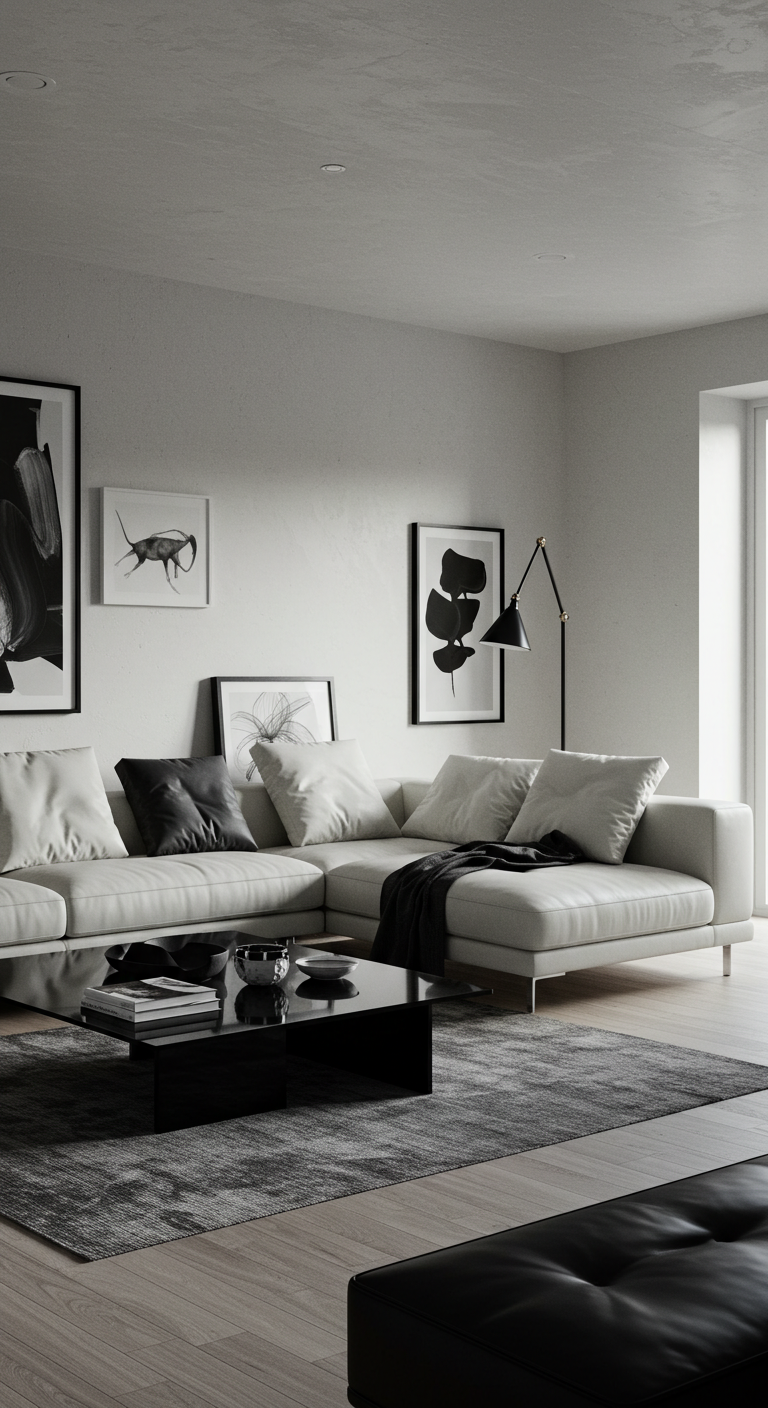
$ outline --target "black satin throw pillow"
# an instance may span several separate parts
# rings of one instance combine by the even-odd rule
[[[123,759],[115,766],[149,857],[157,856],[231,850],[254,851],[258,849],[242,813],[223,756],[183,759]]]

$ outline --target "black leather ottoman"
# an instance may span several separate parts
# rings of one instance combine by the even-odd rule
[[[360,1408],[571,1408],[599,1405],[704,1405],[708,1408],[747,1408],[768,1403],[768,1160],[767,1156],[360,1274],[349,1283],[349,1401]]]

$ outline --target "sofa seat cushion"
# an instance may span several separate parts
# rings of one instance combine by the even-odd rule
[[[446,909],[447,932],[454,935],[531,950],[545,950],[699,926],[712,922],[714,910],[714,892],[701,880],[672,871],[627,864],[617,866],[588,862],[564,868],[516,873],[486,871],[463,877],[449,891]]]
[[[489,870],[461,877],[448,891],[446,910],[447,934],[524,949],[543,950],[699,926],[713,921],[714,893],[703,881],[673,871],[628,864],[614,866],[588,862],[568,867],[517,873]],[[400,843],[372,843],[371,853],[328,868],[326,884],[326,907],[339,912],[378,918],[381,886],[388,873],[416,857],[383,849]],[[441,848],[432,842],[432,851]]]
[[[27,883],[23,880],[2,876],[0,880],[0,947],[9,947],[16,944],[31,943],[60,938],[66,933],[66,907],[60,895],[39,885]]]
[[[119,860],[100,860],[40,867],[19,873],[18,877],[57,892],[66,904],[68,936],[77,937],[250,916],[265,913],[288,913],[323,906],[324,876],[316,867],[288,856],[257,852],[217,852],[159,857],[134,856]]]
[[[329,877],[349,873],[352,879],[364,885],[370,883],[376,886],[375,910],[343,907],[347,912],[366,914],[373,912],[378,916],[378,892],[385,877],[391,871],[422,856],[443,850],[452,850],[452,846],[443,842],[401,836],[396,838],[327,843],[294,848],[278,847],[261,853],[289,856],[302,859],[321,869]],[[326,907],[339,908],[330,897],[326,886]],[[370,903],[370,895],[365,903]]]

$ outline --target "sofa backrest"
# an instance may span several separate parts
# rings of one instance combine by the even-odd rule
[[[238,800],[250,830],[258,845],[263,848],[288,846],[289,842],[284,828],[263,784],[259,782],[237,791]],[[377,779],[377,785],[398,826],[402,825],[426,792],[429,782],[413,779]],[[141,854],[144,848],[131,810],[124,792],[109,792],[108,798],[114,819],[129,854]]]

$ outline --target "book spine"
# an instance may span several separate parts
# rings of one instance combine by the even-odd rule
[[[99,1029],[132,1039],[158,1036],[186,1030],[204,1030],[215,1026],[216,1012],[207,1012],[202,1015],[198,1014],[170,1018],[165,1021],[156,1021],[137,1024],[117,1017],[112,1014],[102,1014],[89,1011],[83,1014],[90,1020],[86,1024],[98,1022]]]
[[[84,996],[81,1002],[81,1008],[92,1011],[134,1024],[140,1024],[150,1021],[161,1022],[175,1016],[184,1017],[191,1015],[217,1012],[219,1008],[218,997],[213,1001],[190,1004],[181,1007],[177,1004],[165,1007],[154,1004],[148,1009],[139,1010],[119,1008],[107,1000],[91,999]]]

